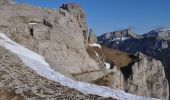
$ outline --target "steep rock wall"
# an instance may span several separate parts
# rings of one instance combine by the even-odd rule
[[[5,33],[15,41],[33,50],[46,57],[48,62],[53,66],[53,69],[57,70],[68,76],[73,73],[80,73],[86,71],[90,71],[97,70],[99,69],[97,63],[89,57],[84,46],[84,36],[83,36],[87,31],[87,27],[85,23],[85,21],[84,14],[80,8],[80,6],[76,4],[66,4],[64,5],[60,8],[56,10],[43,8],[40,8],[27,5],[5,4],[1,4],[0,9],[0,32],[1,32]]]

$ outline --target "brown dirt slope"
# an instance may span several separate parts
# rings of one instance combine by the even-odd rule
[[[135,61],[135,59],[131,57],[131,55],[127,53],[116,50],[111,49],[104,46],[101,47],[103,48],[94,47],[90,47],[90,45],[87,49],[87,51],[91,58],[92,57],[94,59],[98,58],[97,57],[95,53],[95,52],[98,53],[99,57],[99,59],[103,59],[107,62],[113,62],[113,64],[119,68],[125,67],[126,66],[131,63]]]

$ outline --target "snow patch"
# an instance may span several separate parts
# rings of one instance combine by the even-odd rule
[[[99,57],[99,54],[95,51],[96,56]]]
[[[29,25],[34,25],[38,23],[36,23],[29,23]]]
[[[111,67],[110,63],[106,63],[105,61],[104,65],[105,63],[106,69],[110,69]]]
[[[101,45],[96,43],[92,43],[94,44],[89,44],[89,46],[101,48]]]
[[[73,80],[67,77],[66,77],[60,73],[56,71],[54,71],[44,59],[44,57],[22,46],[11,40],[7,37],[4,34],[0,33],[0,45],[5,47],[5,48],[9,50],[18,56],[23,62],[28,67],[32,69],[38,73],[36,74],[38,74],[50,80],[52,80],[56,82],[58,82],[63,85],[68,87],[73,88],[82,92],[82,93],[89,94],[97,95],[105,97],[112,97],[119,100],[159,100],[157,99],[146,97],[137,96],[132,94],[125,93],[124,91],[118,90],[114,90],[108,87],[103,86],[99,86],[87,83],[85,83]]]

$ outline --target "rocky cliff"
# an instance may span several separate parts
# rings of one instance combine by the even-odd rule
[[[104,63],[105,67],[109,66],[110,71],[111,72],[106,74],[91,83],[94,83],[98,85],[101,85],[110,87],[114,89],[120,89],[129,93],[130,93],[143,96],[148,96],[158,98],[160,98],[164,100],[169,100],[169,87],[168,82],[165,76],[164,68],[161,62],[157,60],[142,54],[143,53],[138,53],[135,55],[131,55],[118,51],[109,49],[105,47],[102,47],[102,51],[95,48],[94,51],[97,54],[96,57],[104,60],[102,60]]]
[[[87,52],[85,47],[89,47],[89,41],[84,42],[87,38],[94,39],[89,36],[85,37],[85,35],[89,34],[87,30],[87,27],[85,23],[85,17],[83,12],[78,4],[66,4],[62,5],[59,9],[55,10],[35,7],[28,5],[20,4],[14,4],[4,3],[0,5],[0,32],[4,33],[13,40],[22,45],[40,54],[45,57],[47,61],[54,70],[58,71],[67,76],[71,78],[79,80],[88,82],[100,78],[105,74],[109,73],[105,68],[101,69],[101,68],[97,61],[91,58]]]
[[[13,40],[22,45],[40,54],[46,58],[46,60],[55,71],[58,71],[67,76],[73,79],[94,83],[101,81],[107,76],[108,81],[105,85],[109,84],[109,86],[113,88],[117,88],[136,94],[144,96],[148,96],[160,98],[167,98],[168,94],[164,88],[168,87],[161,64],[158,63],[160,66],[155,67],[161,70],[160,77],[159,81],[155,82],[155,80],[150,84],[154,83],[154,87],[159,88],[159,92],[155,91],[153,87],[150,90],[146,87],[146,81],[153,77],[156,78],[152,75],[155,73],[159,73],[154,68],[151,68],[153,63],[151,62],[147,62],[148,64],[145,63],[146,68],[142,69],[141,67],[140,71],[133,70],[135,74],[129,73],[125,73],[132,70],[134,62],[135,64],[137,60],[136,56],[121,52],[112,50],[101,46],[94,42],[97,42],[95,33],[92,31],[88,32],[85,20],[85,16],[80,7],[80,5],[71,3],[62,5],[59,9],[53,10],[55,9],[41,8],[35,7],[28,5],[20,4],[0,3],[0,32],[4,33]],[[121,40],[123,41],[130,38],[135,38],[133,32],[127,30],[121,32],[121,36],[117,31],[115,37],[119,36],[116,40]],[[23,96],[24,92],[23,92],[26,87],[16,85],[23,91],[17,90],[22,94],[21,99]],[[138,77],[144,78],[142,87],[138,82]],[[145,75],[146,69],[151,67],[150,71],[154,73]],[[44,81],[42,84],[38,84],[38,86],[48,86],[52,83],[46,84]],[[51,90],[52,86],[49,91],[52,95],[56,93],[56,90]],[[134,86],[129,85],[131,82],[139,87],[134,90]],[[37,91],[42,88],[38,88],[38,90],[30,90],[31,96],[32,97],[33,92]],[[82,93],[83,98],[91,98],[90,95],[83,95]],[[33,80],[31,76],[28,81],[38,82]],[[12,75],[18,75],[23,74],[18,72]],[[41,93],[49,90],[47,89],[40,91]],[[12,71],[16,72],[15,67],[13,67]],[[21,72],[27,73],[24,68]],[[1,89],[0,93],[4,94],[7,91],[3,92]],[[39,94],[39,92],[36,94],[40,95],[37,98],[44,96]],[[18,78],[20,77],[14,77],[13,81]],[[21,81],[16,81],[23,85]],[[13,88],[15,86],[9,86],[9,88]],[[128,36],[128,38],[123,38],[124,36]],[[32,86],[32,82],[28,85]],[[58,89],[65,89],[65,87],[61,87],[63,88]],[[10,73],[4,72],[8,75]],[[159,95],[155,96],[157,92]],[[129,77],[134,77],[134,81],[132,78]],[[148,90],[147,94],[144,93]],[[121,82],[117,82],[118,79]],[[161,80],[164,83],[160,83]],[[155,84],[159,84],[156,87]],[[27,76],[31,74],[28,73]],[[5,77],[10,77],[9,75]],[[9,82],[5,82],[5,83],[11,83]],[[73,90],[74,95],[75,90]],[[28,96],[29,94],[24,95]],[[10,70],[6,70],[9,72]],[[25,82],[25,78],[23,81]],[[4,96],[8,96],[8,94]],[[5,87],[5,85],[2,86]],[[58,91],[63,92],[64,91]]]
[[[40,8],[30,6],[21,4],[22,5],[8,4],[10,3],[6,4],[1,4],[0,7],[0,22],[1,20],[0,28],[0,32],[6,33],[9,36],[15,41],[33,50],[46,57],[48,62],[53,66],[55,70],[58,70],[63,73],[69,75],[73,73],[80,73],[84,71],[90,71],[97,70],[99,69],[96,62],[90,58],[86,52],[86,50],[84,47],[84,36],[83,36],[87,31],[87,27],[85,23],[85,17],[83,12],[78,4],[65,4],[60,8],[56,10]]]
[[[92,30],[94,29],[90,29],[88,39],[88,43],[92,43],[91,44],[99,42],[97,40],[97,38],[96,33]]]
[[[110,48],[112,48],[123,51],[133,54],[138,53],[136,52],[141,52],[146,55],[154,58],[161,61],[164,67],[166,76],[169,82],[170,78],[169,71],[169,66],[170,64],[168,59],[170,58],[169,53],[170,55],[169,45],[170,47],[169,38],[169,33],[170,33],[169,29],[163,28],[159,29],[153,30],[143,35],[138,35],[131,37],[126,36],[122,36],[121,39],[117,38],[118,37],[111,36],[107,39],[103,39],[104,36],[111,33],[105,33],[105,34],[98,37],[99,41],[101,44],[106,46]],[[121,31],[117,31],[120,33],[121,33]],[[111,32],[114,33],[116,32]]]
[[[140,53],[138,54],[139,58],[139,62],[134,63],[129,71],[131,70],[133,72],[126,72],[125,69],[122,69],[124,75],[130,75],[128,76],[127,77],[127,83],[125,83],[125,91],[129,91],[127,92],[140,95],[145,95],[153,97],[159,98],[159,97],[164,100],[168,100],[169,98],[169,89],[168,82],[165,76],[164,68],[161,62],[154,59],[146,56]]]

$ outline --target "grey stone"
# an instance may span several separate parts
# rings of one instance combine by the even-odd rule
[[[95,43],[97,43],[97,41],[98,43],[96,34],[91,28],[89,32],[88,42],[92,44]]]
[[[137,62],[127,67],[129,69],[123,70],[116,70],[118,69],[114,68],[113,75],[114,81],[112,87],[112,88],[116,88],[121,89],[127,92],[138,95],[144,96],[148,96],[162,99],[163,100],[169,100],[169,85],[167,80],[165,76],[164,68],[161,62],[154,59],[146,56],[140,53],[139,56],[139,62]],[[116,80],[118,81],[115,81]]]
[[[7,4],[0,6],[0,19],[1,23],[0,32],[2,32],[9,36],[15,41],[23,45],[28,48],[33,50],[46,57],[47,60],[54,70],[56,70],[64,74],[69,76],[73,73],[80,73],[86,71],[90,71],[97,70],[99,69],[97,64],[94,60],[89,57],[84,46],[84,38],[83,34],[87,32],[87,28],[85,20],[85,16],[79,5],[75,4],[66,4],[62,7],[56,10],[40,8],[34,7],[29,5],[17,4]]]

